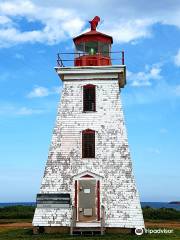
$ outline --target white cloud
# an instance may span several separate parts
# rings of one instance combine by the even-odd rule
[[[0,103],[0,115],[7,116],[22,116],[38,114],[42,114],[46,111],[42,109],[41,109],[25,107],[26,106],[21,107],[14,105],[16,104],[8,103]]]
[[[26,96],[29,98],[40,97],[44,97],[49,95],[49,90],[47,88],[43,87],[36,87]]]
[[[0,16],[0,25],[3,24],[1,25],[6,24],[6,25],[12,22],[11,19],[6,16]]]
[[[117,23],[109,24],[108,24],[107,28],[105,25],[104,30],[104,31],[113,36],[114,40],[121,43],[133,41],[133,40],[141,38],[149,37],[152,35],[151,31],[151,27],[154,22],[153,20],[149,19],[134,19],[130,20],[120,20],[118,26]]]
[[[175,57],[174,58],[174,62],[176,66],[180,67],[180,49],[179,49]]]
[[[123,102],[125,105],[144,104],[149,104],[157,102],[166,101],[171,101],[175,99],[177,100],[180,96],[180,85],[172,85],[168,84],[163,78],[151,87],[144,88],[143,90],[140,88],[136,88],[132,87],[130,92],[123,92]]]
[[[56,0],[52,1],[32,0],[13,0],[0,1],[0,47],[7,47],[15,44],[28,42],[33,43],[55,44],[68,38],[71,38],[83,31],[85,24],[94,17],[94,8],[96,11],[104,21],[99,29],[113,35],[115,42],[133,42],[140,38],[150,37],[153,33],[152,28],[155,23],[173,25],[180,28],[180,2],[168,0],[158,2],[154,0],[148,2],[140,0],[133,1],[113,0],[108,3],[106,0],[98,1],[92,0],[88,2],[76,1],[71,0],[67,1],[64,0],[60,1]],[[25,18],[28,23],[37,22],[41,23],[41,28],[28,31],[23,31],[17,20]]]
[[[130,81],[130,85],[135,87],[146,86],[151,86],[152,84],[152,80],[156,80],[161,79],[161,74],[160,76],[161,70],[161,64],[155,64],[151,66],[149,66],[147,65],[144,72],[139,72],[135,73],[128,71],[127,72],[127,80]]]
[[[28,93],[27,97],[29,98],[44,97],[54,94],[60,94],[61,90],[61,87],[53,87],[50,89],[49,89],[45,87],[39,86],[35,86],[33,90],[29,93]]]
[[[73,36],[81,31],[84,24],[84,21],[79,18],[77,14],[75,14],[73,10],[69,9],[57,8],[55,5],[46,7],[36,4],[29,0],[22,1],[18,0],[12,1],[0,2],[0,13],[2,17],[2,21],[7,24],[1,25],[0,34],[0,47],[7,47],[19,43],[24,43],[29,42],[33,43],[36,42],[50,44],[54,44],[67,38]],[[20,27],[16,21],[16,17],[26,18],[27,22],[40,22],[43,26],[37,30],[25,31],[20,30]],[[9,25],[10,21],[7,20],[10,19],[14,21],[11,25]]]
[[[17,109],[15,113],[17,114],[15,115],[25,115],[40,114],[44,112],[44,111],[39,109],[35,109],[24,107],[19,108],[21,109]]]

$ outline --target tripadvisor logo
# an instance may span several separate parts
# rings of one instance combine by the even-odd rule
[[[142,235],[143,233],[148,234],[172,234],[174,230],[172,229],[164,229],[166,228],[162,229],[158,228],[160,229],[148,229],[144,228],[146,229],[140,228],[136,228],[135,230],[135,234],[138,235]]]
[[[174,230],[172,229],[164,229],[166,228],[162,229],[158,228],[160,229],[145,229],[145,233],[150,234],[172,234]]]

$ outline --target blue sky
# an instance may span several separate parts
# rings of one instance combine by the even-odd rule
[[[54,70],[56,63],[56,55],[58,51],[73,51],[72,37],[88,29],[88,23],[95,15],[99,15],[103,21],[98,30],[112,35],[114,39],[113,50],[116,51],[124,49],[125,53],[125,62],[127,66],[127,85],[122,91],[122,98],[131,154],[133,162],[135,176],[142,201],[164,201],[179,200],[180,196],[178,189],[180,181],[180,163],[179,159],[180,153],[179,141],[180,129],[180,2],[167,0],[158,2],[153,0],[147,4],[140,0],[134,1],[112,0],[111,4],[104,0],[99,3],[93,0],[89,3],[80,1],[38,1],[28,0],[20,1],[16,0],[10,1],[0,1],[0,148],[0,202],[23,201],[34,201],[39,189],[46,161],[62,85]]]

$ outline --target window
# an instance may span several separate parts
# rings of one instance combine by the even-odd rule
[[[85,52],[90,55],[95,55],[98,51],[98,42],[86,42],[85,45]]]
[[[96,92],[95,85],[85,85],[83,88],[83,111],[96,111]]]
[[[93,130],[87,129],[82,132],[82,158],[95,158],[95,131]]]
[[[80,44],[76,44],[76,57],[80,57],[80,56],[84,55],[84,45],[85,47],[84,43],[78,43]]]
[[[101,42],[99,42],[99,53],[103,55],[103,56],[110,57],[110,44]]]

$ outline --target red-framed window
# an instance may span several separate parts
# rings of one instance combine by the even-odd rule
[[[96,86],[91,84],[90,84],[83,86],[83,111],[96,111]]]
[[[95,131],[93,130],[87,129],[82,132],[82,158],[95,158]]]

